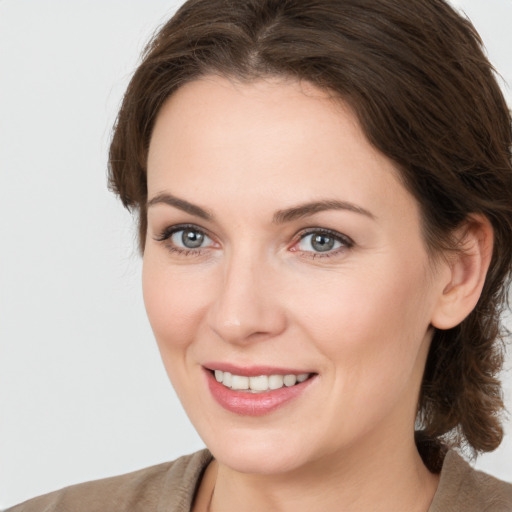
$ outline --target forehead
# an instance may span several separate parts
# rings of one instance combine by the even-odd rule
[[[200,156],[198,150],[209,151],[213,154],[229,148],[233,159],[237,147],[245,152],[247,161],[250,157],[261,159],[265,152],[272,151],[274,160],[278,155],[278,147],[284,150],[297,152],[304,142],[315,142],[320,152],[319,140],[324,139],[322,146],[327,146],[334,135],[339,140],[340,132],[346,132],[348,123],[353,125],[352,136],[363,136],[354,117],[346,106],[332,98],[329,93],[306,82],[300,82],[277,78],[271,78],[248,83],[242,83],[215,76],[208,76],[184,85],[170,97],[159,112],[150,145],[149,162],[155,163],[155,146],[172,144],[182,154],[186,149],[180,141],[193,139],[201,145],[194,147],[194,156]],[[333,125],[339,125],[339,133],[333,133]],[[255,153],[246,153],[252,148]]]
[[[244,199],[246,209],[253,202],[258,213],[272,198],[282,204],[328,197],[359,203],[364,208],[370,205],[385,210],[391,200],[396,208],[410,208],[415,202],[399,182],[395,165],[368,142],[354,114],[342,101],[308,83],[279,79],[271,79],[248,83],[241,83],[211,76],[186,84],[167,100],[158,115],[150,144],[148,159],[148,187],[149,197],[162,192],[185,194],[188,200],[210,203]]]

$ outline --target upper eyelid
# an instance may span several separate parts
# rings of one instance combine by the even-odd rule
[[[157,233],[155,238],[158,240],[164,240],[168,238],[175,233],[181,231],[188,229],[197,231],[205,235],[209,238],[213,240],[214,238],[208,230],[194,224],[187,223],[183,224],[179,224],[166,227],[159,232],[159,234]]]
[[[354,245],[353,239],[347,235],[346,235],[335,230],[324,228],[307,228],[299,233],[299,240],[311,234],[317,233],[329,235],[338,240],[348,245]]]
[[[310,234],[315,233],[324,233],[349,241],[353,241],[349,236],[332,229],[319,227],[308,227],[300,230],[294,235],[294,238],[297,237],[301,238]],[[216,238],[212,235],[211,235],[209,230],[198,225],[189,223],[183,224],[178,224],[166,227],[161,232],[161,234],[172,234],[179,231],[187,229],[195,230],[204,234],[211,238]]]
[[[295,245],[307,236],[316,233],[325,234],[334,238],[345,246],[345,248],[350,248],[354,246],[354,242],[352,238],[338,231],[332,229],[319,227],[305,227],[294,234],[292,247]],[[189,223],[183,223],[185,224],[180,224],[169,226],[162,230],[161,234],[156,236],[154,240],[161,242],[167,241],[177,232],[188,229],[194,230],[201,233],[209,238],[212,242],[217,243],[215,237],[208,232],[210,231],[195,224]],[[186,249],[190,251],[199,251],[209,248],[207,247],[200,247],[193,249]],[[325,255],[335,253],[337,250],[325,252]],[[316,253],[315,251],[306,251],[302,250],[301,252]]]

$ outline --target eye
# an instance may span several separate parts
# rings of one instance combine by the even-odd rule
[[[338,254],[339,252],[354,246],[353,241],[345,235],[330,230],[320,229],[314,229],[301,234],[299,242],[290,250],[299,251],[306,253],[312,253],[312,257],[324,256],[326,257]]]
[[[169,238],[177,247],[181,247],[189,249],[195,249],[201,247],[204,243],[211,242],[210,238],[202,232],[195,229],[188,228],[175,231]]]
[[[174,252],[183,253],[186,255],[197,254],[201,252],[201,250],[213,245],[214,243],[212,239],[202,230],[195,226],[190,225],[182,226],[173,226],[165,229],[159,236],[155,238],[157,241],[164,242],[168,249]]]

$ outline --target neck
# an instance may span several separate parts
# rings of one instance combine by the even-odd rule
[[[345,512],[404,510],[411,512],[427,512],[437,487],[439,477],[430,473],[423,464],[411,436],[410,442],[404,443],[403,439],[395,446],[388,443],[372,444],[376,440],[369,439],[366,450],[359,449],[355,454],[350,449],[321,458],[289,473],[276,475],[256,475],[239,473],[219,463],[215,487],[210,506],[210,512],[254,512],[264,510],[272,510],[278,512],[297,512],[315,510]]]

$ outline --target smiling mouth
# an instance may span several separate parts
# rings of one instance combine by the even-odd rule
[[[258,393],[265,393],[287,387],[292,387],[309,379],[313,374],[309,373],[293,374],[288,374],[284,375],[278,374],[251,376],[236,375],[226,371],[214,370],[213,373],[217,382],[221,384],[225,387],[231,390],[257,394]]]
[[[292,401],[296,400],[310,389],[319,373],[310,372],[306,373],[291,369],[260,366],[254,366],[242,368],[223,363],[213,363],[204,367],[207,378],[207,385],[212,396],[217,403],[229,412],[244,416],[250,416],[254,417],[269,414]]]

